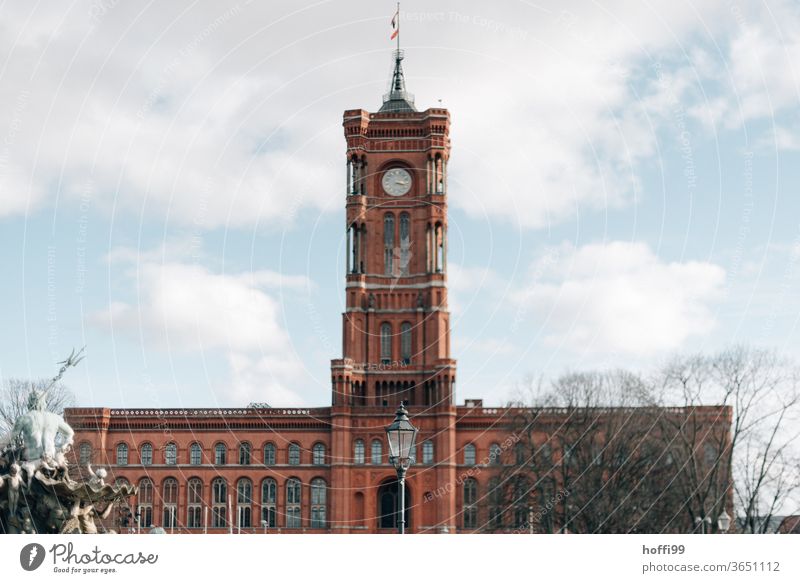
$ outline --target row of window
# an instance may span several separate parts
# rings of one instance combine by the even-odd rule
[[[393,359],[392,348],[392,337],[393,333],[391,323],[385,322],[380,325],[380,352],[381,364],[391,364]],[[403,364],[410,364],[412,351],[412,324],[409,322],[403,322],[400,326],[400,358]]]
[[[216,465],[228,465],[228,447],[222,442],[214,444],[212,461]],[[238,445],[238,465],[249,465],[253,463],[252,447],[249,443],[243,442]],[[286,463],[290,465],[301,465],[301,448],[300,444],[290,443],[286,451]],[[263,449],[263,465],[277,465],[277,449],[274,443],[266,443]],[[129,448],[126,443],[121,443],[116,446],[115,461],[116,465],[129,465],[130,461]],[[163,460],[166,465],[174,465],[178,463],[178,451],[176,443],[169,443],[164,446],[164,455]],[[188,463],[192,465],[201,465],[203,461],[203,447],[198,443],[192,443],[189,448],[189,458]],[[312,465],[326,465],[326,448],[324,444],[318,443],[312,447]],[[139,464],[144,465],[153,465],[153,448],[152,444],[144,443],[139,450]],[[81,443],[79,450],[80,463],[84,465],[91,462],[92,451],[90,443]]]
[[[372,439],[370,451],[370,464],[379,465],[383,463],[383,442],[378,439]],[[228,447],[223,443],[216,443],[213,449],[213,464],[218,465],[228,465]],[[164,446],[163,455],[163,464],[175,466],[178,462],[178,449],[176,443],[169,443]],[[238,445],[238,465],[249,465],[253,463],[252,446],[245,442]],[[300,444],[290,443],[286,453],[286,464],[291,465],[301,465],[301,450]],[[146,443],[139,448],[139,465],[150,465],[154,464],[153,445]],[[277,464],[277,449],[274,443],[266,443],[263,449],[263,464],[268,466]],[[116,446],[116,465],[126,465],[131,463],[129,446],[123,442]],[[326,451],[325,444],[317,443],[312,448],[312,465],[326,465]],[[502,447],[494,442],[489,448],[489,454],[486,460],[482,460],[483,464],[501,465]],[[199,465],[203,464],[203,449],[199,443],[192,443],[189,449],[189,465]],[[353,461],[357,464],[366,464],[365,442],[358,438],[354,443]],[[435,462],[434,443],[428,440],[422,444],[422,464],[430,464]],[[477,461],[476,446],[468,443],[463,450],[463,464],[468,465],[476,465]],[[92,449],[90,444],[83,442],[79,448],[79,458],[82,466],[92,462]],[[515,450],[517,464],[525,463],[525,452],[519,445]],[[551,449],[549,444],[544,444],[540,449],[540,453],[546,460],[551,458]]]
[[[222,477],[212,480],[210,504],[204,497],[204,484],[199,478],[192,478],[187,482],[186,517],[178,516],[178,480],[169,477],[163,482],[161,495],[162,523],[163,528],[175,528],[183,526],[190,528],[210,527],[215,528],[239,527],[248,528],[255,526],[278,527],[278,483],[272,477],[262,480],[260,497],[256,500],[252,480],[245,478],[238,480],[235,487],[235,494],[229,498],[229,485]],[[286,480],[284,487],[284,512],[281,526],[292,529],[303,527],[303,490],[301,480],[293,477]],[[310,511],[307,524],[312,528],[326,528],[327,512],[327,484],[323,478],[316,478],[310,481]],[[154,484],[148,477],[139,481],[139,490],[136,501],[140,527],[154,526]],[[261,517],[259,523],[255,525],[253,520],[254,504]],[[117,483],[128,483],[122,477]]]
[[[372,439],[370,451],[370,464],[379,465],[383,463],[383,442],[378,439]],[[218,465],[227,465],[228,447],[222,443],[217,443],[213,450],[213,464]],[[124,466],[131,463],[129,447],[123,442],[116,446],[116,465]],[[301,446],[292,442],[287,449],[286,462],[290,465],[301,465]],[[164,464],[175,466],[178,462],[178,452],[176,443],[168,443],[164,448]],[[312,447],[312,465],[326,465],[326,449],[324,444],[318,443]],[[249,443],[240,443],[239,448],[238,465],[250,465],[253,461],[252,450]],[[139,465],[153,465],[153,445],[146,443],[139,448]],[[203,464],[203,452],[200,443],[192,443],[189,449],[189,465],[199,465]],[[354,464],[366,464],[365,443],[361,438],[354,441]],[[266,443],[263,452],[263,464],[268,466],[276,465],[276,446],[272,443]],[[433,441],[425,441],[422,445],[422,464],[432,464],[435,460]],[[81,465],[91,463],[92,450],[90,444],[82,443],[79,448],[79,457]]]

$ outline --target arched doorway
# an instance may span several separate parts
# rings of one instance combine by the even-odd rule
[[[400,500],[398,482],[396,478],[392,478],[384,481],[379,488],[377,500],[378,504],[378,527],[381,529],[398,529],[400,520],[399,506]],[[411,525],[411,497],[407,481],[405,487],[406,529],[410,529]]]

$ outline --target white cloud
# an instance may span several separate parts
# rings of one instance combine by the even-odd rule
[[[663,262],[644,243],[610,242],[602,244],[592,244],[577,248],[567,243],[548,255],[557,259],[535,265],[536,274],[527,288],[514,294],[516,301],[526,306],[544,326],[546,340],[553,345],[584,353],[646,356],[680,348],[689,337],[708,333],[715,326],[715,317],[709,305],[722,295],[725,273],[721,267],[707,262]]]
[[[237,404],[250,400],[265,401],[275,405],[302,403],[302,399],[290,388],[302,375],[302,365],[282,324],[281,304],[262,287],[270,288],[287,280],[293,285],[310,285],[303,277],[286,278],[274,273],[265,271],[241,274],[216,274],[201,266],[175,262],[162,264],[146,262],[138,264],[137,269],[128,271],[126,277],[136,288],[137,304],[113,301],[107,309],[91,314],[90,321],[149,346],[154,346],[162,350],[186,353],[206,354],[211,358],[224,354],[231,371],[231,384],[225,387],[225,395]]]
[[[297,209],[339,209],[343,187],[341,111],[361,106],[375,111],[388,76],[384,7],[342,2],[304,5],[282,2],[233,4],[197,3],[190,8],[145,8],[119,3],[86,2],[69,5],[3,7],[0,17],[0,51],[9,55],[0,86],[0,128],[16,128],[0,185],[0,216],[52,203],[56,193],[67,201],[77,198],[90,179],[95,207],[148,213],[200,228],[246,227],[265,222],[292,221]],[[625,205],[637,192],[637,163],[653,154],[654,137],[629,85],[635,62],[669,49],[704,24],[717,24],[718,3],[697,0],[690,11],[667,1],[655,7],[613,3],[599,7],[562,2],[537,6],[515,4],[486,7],[480,3],[442,2],[431,13],[408,12],[406,76],[421,108],[432,106],[440,96],[453,113],[454,156],[451,167],[453,202],[475,215],[485,213],[537,227],[563,220],[583,210]]]

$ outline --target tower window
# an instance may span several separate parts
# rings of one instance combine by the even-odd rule
[[[395,234],[394,215],[388,212],[384,217],[384,259],[385,275],[394,275],[394,258]]]
[[[409,266],[411,259],[410,221],[409,213],[402,213],[400,216],[400,246],[399,269],[401,275],[409,275]]]
[[[410,364],[411,360],[412,344],[411,330],[412,328],[411,323],[407,322],[401,323],[401,358],[404,364]]]
[[[392,359],[391,338],[392,331],[391,330],[391,324],[387,323],[382,323],[380,330],[380,352],[382,364],[390,364]]]
[[[426,440],[423,444],[423,451],[422,460],[423,464],[430,464],[434,463],[434,444],[431,440]]]
[[[382,462],[382,442],[376,439],[372,441],[371,448],[371,463],[374,465],[380,465]]]
[[[354,464],[365,464],[365,446],[363,440],[359,439],[355,441],[354,448]]]

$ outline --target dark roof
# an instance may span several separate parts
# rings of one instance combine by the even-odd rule
[[[414,96],[406,91],[403,69],[401,64],[404,57],[403,51],[397,50],[394,57],[395,62],[390,90],[383,98],[383,104],[378,112],[416,112],[417,110],[414,104]]]

